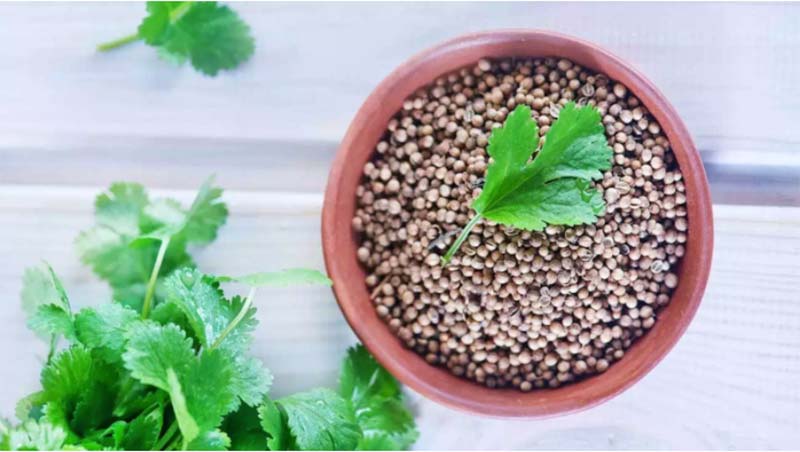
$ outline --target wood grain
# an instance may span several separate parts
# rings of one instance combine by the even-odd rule
[[[235,8],[252,26],[257,45],[256,55],[243,69],[212,79],[193,72],[189,67],[176,68],[159,59],[153,49],[139,43],[107,54],[94,53],[96,44],[133,32],[144,12],[143,3],[101,3],[0,4],[0,41],[11,43],[0,51],[0,83],[13,89],[0,90],[0,132],[7,139],[27,140],[46,135],[54,139],[85,134],[248,139],[302,139],[339,141],[358,106],[381,79],[416,52],[464,32],[502,28],[541,28],[563,32],[593,41],[635,65],[663,91],[684,118],[700,149],[715,149],[719,138],[749,138],[770,152],[792,152],[800,141],[800,129],[794,126],[800,93],[800,63],[795,55],[800,42],[800,5],[784,3],[693,4],[595,3],[505,3],[489,7],[479,3],[368,3],[334,4],[240,3]]]

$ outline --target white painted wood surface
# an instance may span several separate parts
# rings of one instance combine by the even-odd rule
[[[237,273],[301,265],[322,268],[319,229],[320,195],[335,147],[356,109],[375,84],[401,61],[430,45],[463,32],[505,27],[549,28],[593,40],[635,64],[663,90],[682,114],[707,160],[735,158],[758,168],[796,165],[800,159],[800,84],[800,5],[766,4],[235,4],[253,28],[259,48],[253,60],[241,70],[212,80],[158,60],[153,50],[139,44],[103,56],[93,53],[94,44],[132,31],[143,13],[142,4],[0,4],[0,150],[0,291],[6,299],[0,311],[0,415],[10,416],[17,398],[36,388],[44,348],[25,328],[18,301],[22,269],[46,257],[63,277],[76,306],[102,301],[109,291],[77,262],[71,240],[91,222],[92,197],[113,179],[132,179],[185,199],[207,174],[217,173],[231,208],[230,221],[214,245],[197,253],[200,266],[206,271]],[[715,205],[717,242],[711,280],[698,316],[674,351],[646,378],[620,397],[587,412],[545,421],[502,421],[456,413],[411,394],[422,432],[418,448],[560,449],[565,448],[788,448],[800,445],[800,261],[800,207],[753,207]],[[277,395],[334,382],[340,355],[354,339],[327,289],[308,289],[259,292],[261,327],[256,351],[275,372]],[[790,175],[787,200],[800,193],[800,183]]]

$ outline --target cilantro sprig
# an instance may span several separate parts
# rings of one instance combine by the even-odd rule
[[[488,153],[493,160],[488,167],[482,192],[472,203],[475,213],[453,244],[442,258],[443,265],[447,265],[479,221],[484,218],[494,222],[527,230],[541,231],[548,225],[575,225],[595,222],[605,209],[602,194],[590,185],[592,180],[602,178],[603,172],[611,167],[612,151],[607,143],[599,112],[591,106],[578,107],[572,101],[562,108],[557,119],[546,134],[543,146],[538,150],[539,130],[528,106],[519,104],[508,116],[503,126],[493,130],[489,138]]]
[[[97,46],[98,51],[109,51],[140,40],[157,49],[160,55],[166,59],[180,64],[189,60],[195,69],[207,75],[214,76],[220,71],[233,69],[248,60],[254,52],[254,42],[247,24],[229,7],[220,5],[215,2],[147,2],[147,14],[135,33]]]
[[[172,199],[152,199],[140,184],[115,183],[95,201],[97,225],[80,234],[77,244],[82,260],[111,285],[114,301],[73,312],[66,291],[53,269],[46,264],[25,271],[22,298],[30,328],[50,343],[50,352],[41,374],[41,390],[21,399],[17,406],[18,426],[0,419],[0,449],[188,450],[345,450],[406,449],[416,440],[417,433],[412,414],[405,405],[399,383],[360,345],[349,349],[344,360],[338,390],[320,388],[275,399],[268,396],[273,374],[249,351],[257,325],[255,292],[297,284],[331,285],[326,275],[312,269],[294,269],[237,276],[214,276],[198,271],[186,247],[211,243],[226,220],[228,211],[221,199],[222,191],[209,180],[203,185],[188,209]],[[227,297],[222,286],[230,281],[250,286],[247,297]]]

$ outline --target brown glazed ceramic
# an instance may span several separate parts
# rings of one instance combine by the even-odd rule
[[[420,393],[444,405],[479,414],[503,417],[543,417],[572,412],[594,406],[622,392],[644,376],[667,354],[685,331],[699,306],[710,271],[713,244],[712,209],[708,185],[701,159],[684,124],[668,101],[644,76],[623,61],[593,44],[559,34],[543,31],[509,30],[464,35],[425,51],[406,62],[389,75],[370,95],[355,116],[339,149],[330,173],[325,196],[322,219],[322,239],[326,265],[340,307],[353,330],[381,364],[403,383]],[[439,76],[476,63],[480,58],[557,56],[566,58],[621,82],[640,99],[665,131],[681,169],[686,185],[689,228],[685,254],[679,272],[679,283],[668,306],[662,310],[653,328],[633,345],[622,358],[603,373],[556,389],[535,390],[525,393],[515,389],[491,389],[452,375],[448,370],[427,364],[421,356],[403,346],[376,313],[364,282],[365,275],[356,258],[357,242],[350,225],[356,206],[356,189],[360,181],[364,164],[369,160],[390,119],[400,109],[404,99]]]

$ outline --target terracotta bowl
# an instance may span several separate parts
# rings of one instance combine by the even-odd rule
[[[639,72],[612,54],[590,43],[551,32],[512,30],[464,35],[422,52],[397,68],[372,92],[355,116],[339,149],[330,173],[325,196],[322,219],[322,240],[327,270],[334,283],[333,289],[341,309],[355,333],[382,365],[404,384],[429,398],[448,406],[470,412],[501,417],[546,417],[585,409],[607,400],[631,386],[663,359],[685,331],[699,306],[709,276],[713,244],[712,209],[708,185],[701,159],[684,124],[666,98]],[[557,56],[567,58],[585,67],[601,72],[622,83],[640,99],[665,131],[681,169],[686,185],[689,227],[685,255],[679,270],[679,283],[668,306],[662,310],[653,328],[630,348],[622,359],[612,365],[604,373],[555,389],[536,390],[526,393],[513,389],[491,389],[453,375],[443,368],[427,364],[421,356],[406,348],[377,315],[364,282],[365,274],[356,258],[357,242],[350,223],[356,208],[356,189],[360,181],[364,164],[369,160],[389,121],[400,108],[404,99],[439,76],[476,63],[480,58]]]

